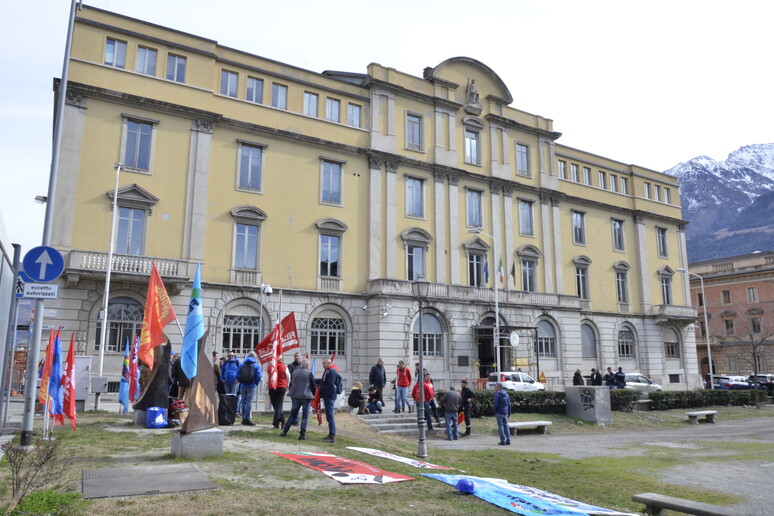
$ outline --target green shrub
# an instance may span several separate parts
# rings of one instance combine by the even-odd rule
[[[691,391],[666,391],[652,392],[649,397],[652,401],[651,409],[656,410],[661,410],[704,407],[711,406],[726,406],[731,405],[738,406],[755,404],[755,391],[751,390],[740,390],[736,391],[720,389],[700,389]]]
[[[640,395],[639,391],[628,389],[610,389],[611,410],[615,411],[632,412],[634,404],[640,399]]]
[[[74,508],[83,505],[84,501],[80,493],[65,493],[52,490],[41,490],[32,492],[23,498],[16,508],[17,512],[25,514],[57,514],[67,508]]]

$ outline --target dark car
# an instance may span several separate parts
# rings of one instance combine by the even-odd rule
[[[774,375],[766,374],[758,374],[757,377],[754,375],[750,375],[747,380],[752,383],[757,385],[758,388],[762,390],[766,390],[769,396],[774,395]]]
[[[755,388],[754,384],[745,377],[741,376],[719,375],[713,375],[713,384],[715,389],[734,390],[749,390]]]

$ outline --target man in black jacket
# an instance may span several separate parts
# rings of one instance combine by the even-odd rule
[[[382,403],[384,407],[383,393],[382,395],[383,390],[387,383],[386,371],[384,367],[384,360],[380,357],[376,364],[371,368],[369,376],[369,384],[376,388],[376,399]]]

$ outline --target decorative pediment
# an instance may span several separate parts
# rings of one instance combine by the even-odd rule
[[[630,266],[627,262],[623,261],[619,261],[613,264],[613,269],[618,272],[626,272],[630,270]]]
[[[661,268],[658,271],[659,276],[667,276],[672,277],[675,273],[675,271],[667,265],[666,265]]]
[[[586,267],[590,266],[592,262],[591,259],[584,255],[578,255],[573,258],[573,262],[576,266],[581,267]]]
[[[235,221],[238,223],[254,225],[258,225],[267,219],[267,214],[262,210],[254,206],[248,205],[242,205],[231,210],[231,214]]]
[[[343,222],[333,218],[325,218],[319,219],[316,223],[316,227],[321,231],[331,233],[341,234],[345,232],[349,227]]]
[[[159,198],[155,196],[143,188],[136,184],[132,184],[118,189],[117,204],[119,207],[128,208],[142,209],[152,213],[152,207],[158,203]],[[106,193],[112,204],[113,201],[114,191],[111,190]]]
[[[521,259],[527,259],[536,260],[543,256],[542,255],[541,251],[536,247],[532,245],[526,244],[519,247],[516,251],[516,255]]]
[[[472,252],[477,253],[484,253],[488,252],[492,247],[479,237],[475,237],[462,245],[468,253]]]
[[[747,310],[747,314],[750,316],[759,316],[763,314],[764,313],[762,309],[758,308],[751,308]]]
[[[720,317],[727,318],[732,318],[737,316],[736,312],[729,310],[725,310],[719,314]]]
[[[424,229],[417,227],[413,227],[403,231],[400,235],[405,245],[410,245],[427,248],[434,238]]]
[[[476,116],[468,115],[470,116],[465,116],[462,120],[463,125],[471,129],[478,131],[482,130],[484,128],[484,124],[482,120]]]
[[[470,57],[458,56],[446,60],[432,68],[426,68],[423,75],[424,79],[436,82],[447,82],[450,77],[446,78],[449,74],[444,72],[446,68],[455,68],[455,72],[463,71],[471,80],[477,79],[475,94],[471,95],[470,83],[467,84],[464,102],[461,104],[476,105],[470,100],[476,100],[475,95],[486,97],[495,97],[507,104],[513,103],[513,97],[505,84],[492,69],[483,63]],[[459,68],[467,68],[462,70]]]

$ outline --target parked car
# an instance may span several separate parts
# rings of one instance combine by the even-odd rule
[[[662,391],[662,386],[651,381],[650,379],[639,373],[626,373],[626,384],[624,388],[644,392]]]
[[[720,375],[713,375],[713,384],[715,389],[736,390],[748,390],[754,388],[754,384],[746,378],[742,376]]]
[[[762,390],[766,390],[768,395],[770,396],[774,394],[774,375],[768,374],[758,374],[756,378],[755,374],[748,377],[748,381],[754,384],[757,384],[758,388]]]
[[[523,391],[540,391],[545,389],[544,384],[538,382],[526,373],[518,372],[502,371],[504,372],[495,372],[490,374],[487,383],[487,389],[494,390],[497,382],[500,382],[506,390]]]

